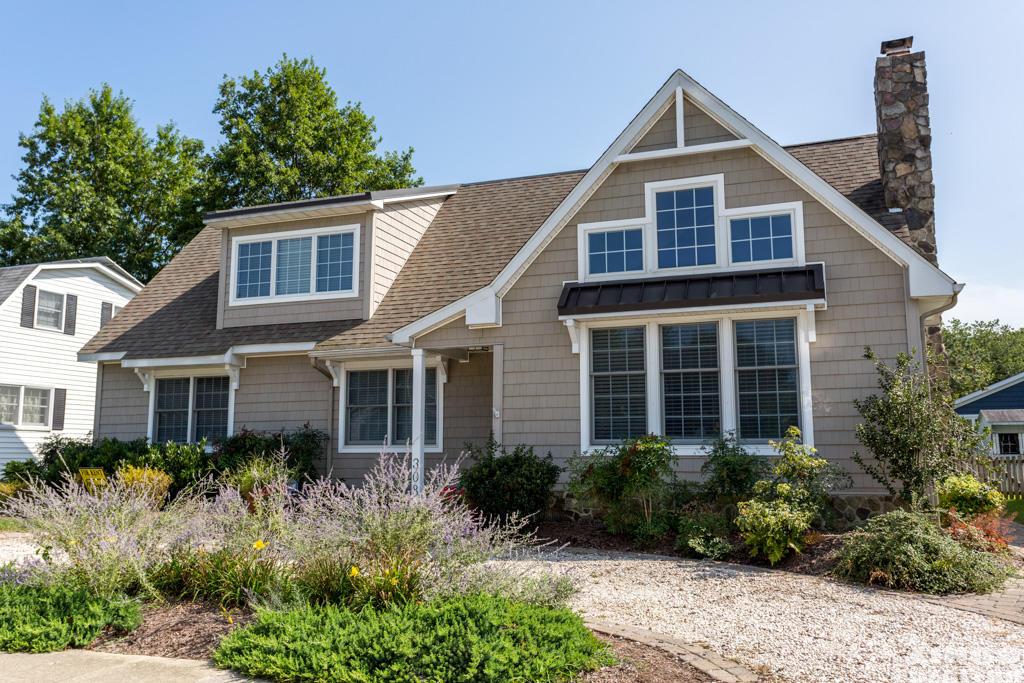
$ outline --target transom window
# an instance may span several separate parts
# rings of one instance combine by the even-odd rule
[[[696,188],[655,193],[658,263],[658,268],[669,268],[716,264],[714,192],[713,187]]]
[[[225,376],[206,377],[157,378],[154,417],[154,443],[174,442],[182,443],[216,439],[227,436],[230,389],[229,378]]]
[[[735,324],[736,364],[738,399],[739,437],[743,439],[761,440],[782,438],[790,426],[799,426],[798,391],[795,321],[791,319],[774,320],[739,321]]]
[[[355,293],[357,272],[356,226],[347,226],[343,229],[320,229],[269,236],[265,239],[245,239],[236,245],[233,295],[236,300],[321,298]]]
[[[0,424],[40,427],[48,427],[50,423],[50,415],[52,390],[48,388],[12,385],[0,385]]]
[[[661,333],[662,374],[664,434],[674,439],[699,440],[713,438],[721,433],[720,417],[718,345],[718,325],[714,322],[706,323],[662,326]]]
[[[63,323],[65,299],[65,295],[57,293],[39,290],[37,296],[36,314],[35,325],[39,327],[63,331]]]
[[[590,275],[643,270],[643,237],[641,228],[631,229],[588,233],[588,262]]]
[[[730,221],[730,233],[732,256],[732,262],[737,263],[790,259],[793,255],[792,221],[790,214],[779,214],[779,215],[734,219]]]
[[[644,330],[641,326],[609,329],[594,329],[591,336],[592,354],[591,370],[593,434],[594,442],[609,442],[638,437],[645,433],[647,429]]]
[[[998,446],[1000,455],[1015,455],[1020,454],[1020,443],[1019,434],[1015,433],[998,433]]]
[[[396,368],[353,371],[347,371],[346,414],[346,445],[404,445],[412,438],[413,378],[411,368]],[[432,367],[425,370],[425,445],[437,445],[439,419],[437,369]]]

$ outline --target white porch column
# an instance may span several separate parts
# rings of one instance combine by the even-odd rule
[[[413,360],[412,405],[412,451],[413,489],[418,494],[423,492],[425,469],[424,461],[425,451],[425,361],[424,350],[420,348],[413,348],[411,352]]]

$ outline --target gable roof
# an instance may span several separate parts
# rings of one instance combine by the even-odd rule
[[[959,408],[971,403],[979,399],[987,397],[1014,386],[1024,381],[1024,373],[1020,373],[994,383],[984,389],[976,391],[959,398],[954,401],[954,407]]]
[[[78,267],[92,265],[111,270],[118,280],[138,293],[144,286],[135,278],[110,258],[105,256],[101,256],[21,265],[4,267],[0,267],[0,305],[20,287],[22,283],[34,276],[39,270],[73,266]]]
[[[627,151],[656,123],[670,101],[680,102],[686,98],[735,136],[737,140],[693,146],[679,150],[663,150],[639,154],[638,159],[682,153],[689,154],[748,146],[896,262],[908,268],[911,297],[935,297],[951,300],[959,290],[957,283],[897,236],[881,225],[852,201],[681,70],[676,70],[654,96],[622,132],[513,258],[488,286],[393,332],[393,340],[401,344],[464,315],[470,320],[470,315],[481,312],[472,319],[476,324],[495,324],[500,316],[500,298],[505,294],[617,165],[628,157]]]

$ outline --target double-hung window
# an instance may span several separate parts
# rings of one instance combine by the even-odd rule
[[[701,440],[713,438],[721,433],[718,334],[718,324],[714,322],[705,323],[661,326],[662,376],[664,435],[677,440]]]
[[[53,389],[45,388],[0,384],[0,424],[34,427],[49,427]]]
[[[1020,439],[1018,433],[998,433],[998,453],[1001,455],[1015,455],[1020,454]]]
[[[413,372],[411,368],[356,370],[347,372],[345,419],[346,425],[346,445],[403,445],[412,438],[413,424]],[[424,405],[425,411],[425,445],[438,446],[438,425],[440,417],[438,409],[438,383],[437,368],[426,368]]]
[[[642,436],[647,430],[646,394],[645,336],[643,327],[624,327],[607,329],[594,329],[591,334],[592,435],[595,442],[609,442]]]
[[[735,322],[735,336],[736,376],[738,395],[738,438],[749,440],[762,440],[782,438],[790,426],[799,426],[799,403],[795,319],[741,321]]]
[[[156,391],[154,417],[154,442],[161,443],[171,441],[179,443],[199,441],[203,439],[211,440],[227,436],[230,392],[229,378],[225,376],[206,377],[159,378],[156,382]]]
[[[43,290],[38,290],[35,319],[35,327],[64,331],[64,317],[65,295]]]
[[[339,228],[326,228],[236,239],[233,296],[235,302],[257,302],[261,300],[326,298],[355,294],[357,290],[357,226],[346,226]]]

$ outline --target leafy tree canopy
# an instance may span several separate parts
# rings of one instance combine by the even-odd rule
[[[211,161],[212,209],[241,206],[419,185],[422,181],[412,167],[412,147],[400,152],[379,152],[374,118],[365,113],[358,102],[339,107],[336,93],[327,82],[325,70],[316,66],[312,59],[291,59],[286,56],[263,74],[258,72],[236,79],[225,76],[213,112],[219,115],[223,142],[213,150]]]
[[[1024,371],[1024,328],[1015,329],[996,320],[967,323],[955,319],[943,327],[943,337],[949,369],[951,389],[954,398],[985,388],[991,384]]]
[[[142,281],[148,281],[182,246],[170,236],[195,203],[195,192],[202,174],[203,143],[180,134],[172,122],[157,129],[156,138],[148,137],[133,115],[131,100],[106,84],[80,101],[68,101],[61,112],[44,96],[37,121],[30,134],[20,134],[18,145],[24,149],[23,168],[15,177],[18,186],[12,202],[2,206],[5,217],[0,220],[0,266],[92,256],[109,256]]]

